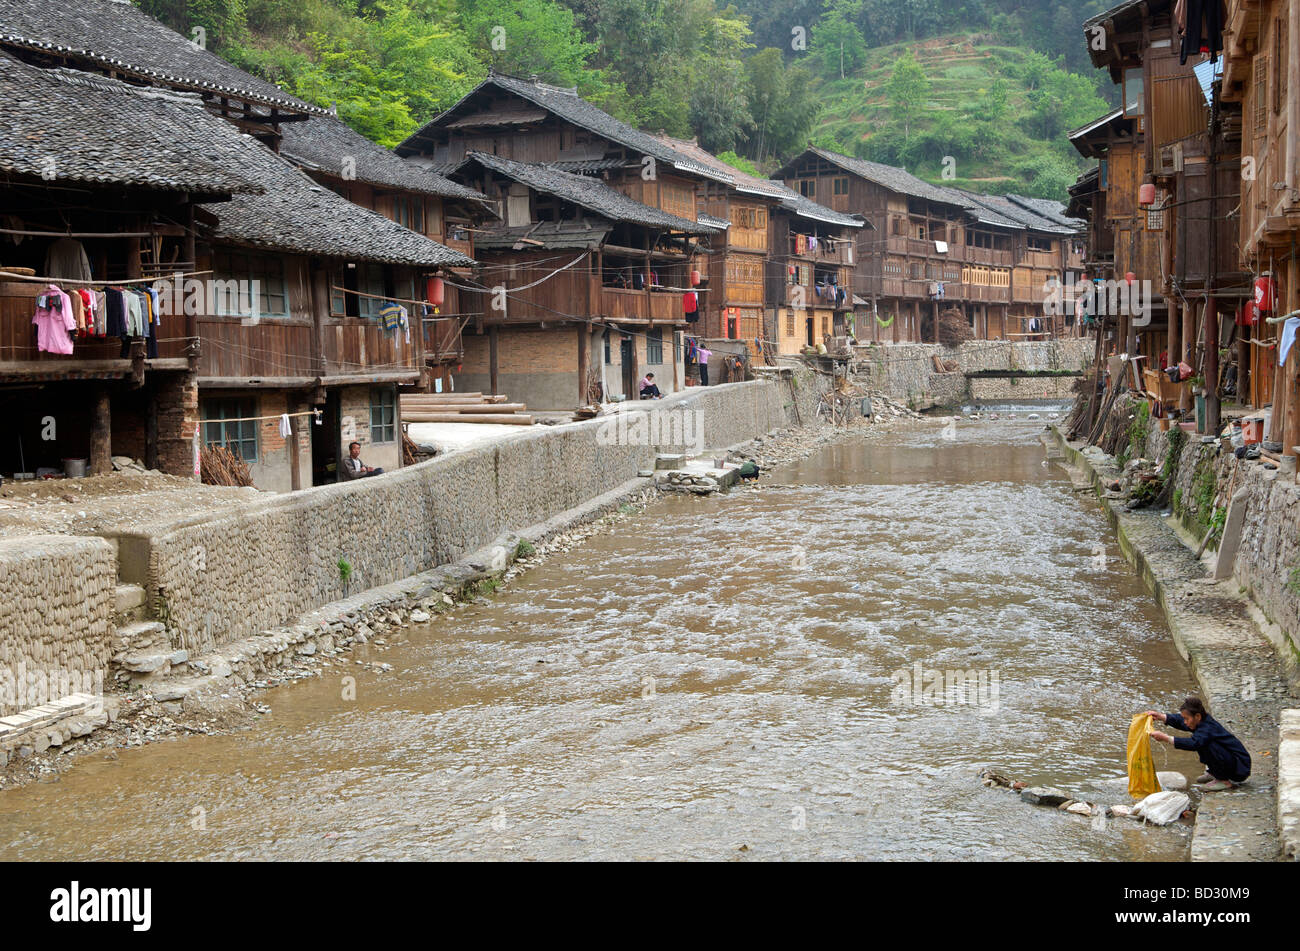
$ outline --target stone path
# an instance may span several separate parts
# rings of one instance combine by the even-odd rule
[[[1064,445],[1063,463],[1087,474],[1110,519],[1125,557],[1141,572],[1162,607],[1179,651],[1188,659],[1216,718],[1242,739],[1252,755],[1252,777],[1240,789],[1201,796],[1191,851],[1193,861],[1278,860],[1281,856],[1277,807],[1279,721],[1283,709],[1296,705],[1276,652],[1252,619],[1245,596],[1231,579],[1215,583],[1204,565],[1182,541],[1171,523],[1154,510],[1124,511],[1124,500],[1107,498],[1103,487],[1120,475],[1111,458],[1096,448],[1077,443]]]

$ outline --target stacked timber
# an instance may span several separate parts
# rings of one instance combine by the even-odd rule
[[[526,414],[526,404],[508,402],[505,395],[487,395],[476,393],[429,393],[407,394],[401,396],[401,419],[403,423],[444,423],[448,422],[520,425],[533,425],[533,417]]]

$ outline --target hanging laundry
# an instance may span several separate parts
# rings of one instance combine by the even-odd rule
[[[45,263],[45,274],[52,278],[89,282],[92,278],[90,264],[83,246],[80,242],[69,237],[63,237],[54,242],[47,251]]]
[[[1300,327],[1300,317],[1290,317],[1284,323],[1279,343],[1278,358],[1278,366],[1285,366],[1289,352],[1296,339],[1297,331]]]
[[[281,415],[279,422],[279,435],[283,438],[287,439],[291,437],[292,433],[292,428],[289,415],[287,413]]]
[[[398,329],[400,321],[400,307],[395,301],[387,300],[382,302],[378,312],[378,315],[382,329],[386,332],[394,332]]]
[[[71,301],[57,286],[49,285],[45,293],[37,297],[37,308],[32,321],[37,327],[37,346],[39,351],[61,354],[73,354],[73,341],[70,333],[77,329]]]
[[[1180,0],[1179,6],[1183,11],[1183,17],[1180,21],[1182,40],[1180,51],[1180,64],[1186,64],[1189,57],[1208,52],[1211,63],[1216,61],[1223,48],[1222,37],[1225,14],[1223,0]],[[1174,14],[1177,20],[1179,11],[1177,7]]]

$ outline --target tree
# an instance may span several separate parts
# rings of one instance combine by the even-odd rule
[[[820,100],[815,90],[812,74],[802,65],[785,66],[779,49],[769,48],[750,56],[745,63],[752,125],[747,154],[761,163],[772,155],[786,157],[801,149],[817,119]]]
[[[887,95],[897,117],[903,124],[904,140],[910,139],[912,124],[924,109],[929,93],[930,85],[923,69],[909,49],[904,56],[897,60],[886,87]]]
[[[695,67],[690,95],[690,120],[702,146],[713,152],[732,149],[752,124],[748,111],[745,69],[741,59],[743,52],[753,47],[748,41],[750,34],[746,21],[730,7],[710,20]]]
[[[846,75],[862,66],[866,58],[866,44],[855,22],[861,14],[862,7],[861,0],[832,0],[825,13],[818,21],[812,32],[812,52],[821,61],[823,76],[845,79]]]
[[[484,63],[506,73],[523,76],[537,75],[545,81],[568,86],[580,86],[588,77],[587,64],[597,51],[596,45],[586,41],[576,26],[573,11],[551,0],[462,0],[460,22],[468,39]]]

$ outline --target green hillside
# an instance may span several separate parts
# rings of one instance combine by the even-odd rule
[[[1065,133],[1103,113],[1109,107],[1097,76],[1068,72],[1034,50],[998,44],[990,34],[954,35],[866,50],[864,65],[849,76],[825,80],[821,92],[825,107],[812,135],[814,143],[855,156],[902,166],[926,180],[984,191],[1010,191],[1065,200],[1065,190],[1086,165],[1065,140]]]

